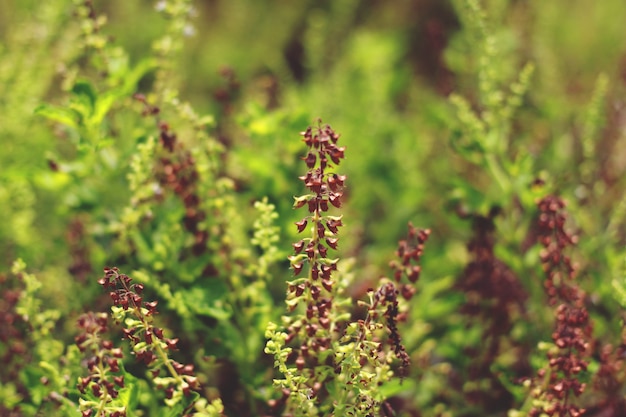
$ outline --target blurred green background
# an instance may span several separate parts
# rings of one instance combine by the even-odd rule
[[[451,189],[450,179],[459,174],[480,177],[479,171],[459,161],[448,145],[455,113],[445,97],[453,91],[471,99],[477,95],[476,48],[459,15],[462,2],[438,1],[250,1],[196,1],[194,22],[179,60],[173,63],[183,99],[190,101],[199,113],[214,114],[220,138],[236,150],[227,161],[229,173],[256,197],[268,194],[286,213],[290,196],[297,193],[293,185],[294,161],[291,154],[297,150],[297,132],[319,117],[341,132],[352,159],[344,166],[350,178],[351,244],[355,251],[380,264],[380,247],[367,251],[372,242],[389,247],[401,233],[406,220],[433,226],[450,241],[458,231],[446,220]],[[602,72],[609,78],[608,100],[602,111],[608,121],[594,148],[606,184],[619,184],[625,164],[622,149],[625,30],[626,5],[620,1],[556,1],[545,3],[500,0],[484,2],[502,55],[497,70],[502,80],[512,81],[524,62],[536,64],[529,94],[516,118],[508,147],[511,153],[529,153],[536,162],[536,172],[546,170],[575,180],[585,114],[597,78]],[[62,83],[78,54],[70,2],[0,2],[2,141],[3,211],[18,213],[16,222],[1,228],[6,263],[16,255],[34,257],[36,250],[20,251],[37,234],[26,231],[47,225],[45,210],[22,210],[32,198],[43,204],[46,196],[39,194],[38,173],[47,170],[47,158],[65,149],[41,119],[33,116],[33,109],[42,102],[61,102]],[[143,59],[165,24],[150,1],[96,1],[96,9],[109,17],[105,32],[127,51],[132,63]],[[576,189],[575,181],[558,185],[565,194]],[[619,193],[608,189],[610,199]]]

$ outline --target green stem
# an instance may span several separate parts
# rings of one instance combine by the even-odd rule
[[[98,409],[96,413],[96,417],[105,416],[104,411],[108,402],[109,395],[106,389],[102,392]],[[98,359],[99,363],[98,366],[98,371],[100,379],[103,380],[105,379],[104,365],[103,360],[103,355],[100,353],[98,353]]]
[[[510,183],[509,178],[498,162],[495,155],[492,153],[485,153],[484,158],[485,162],[489,171],[500,187],[502,191],[506,194],[508,194],[510,190]]]

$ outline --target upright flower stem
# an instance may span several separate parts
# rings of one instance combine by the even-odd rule
[[[366,308],[366,318],[354,320],[354,300],[345,292],[346,284],[335,279],[338,260],[329,257],[329,250],[336,250],[338,245],[338,228],[343,226],[342,217],[327,214],[331,205],[340,208],[346,177],[335,172],[335,168],[344,157],[344,148],[337,145],[339,137],[328,125],[324,126],[320,124],[315,128],[309,127],[302,135],[309,150],[303,159],[309,171],[300,177],[309,193],[295,198],[294,209],[306,207],[309,214],[295,224],[299,233],[309,230],[311,235],[293,243],[294,253],[289,259],[296,278],[288,282],[286,303],[292,315],[283,317],[285,332],[279,332],[277,324],[269,323],[266,333],[267,341],[265,352],[274,356],[275,366],[285,378],[274,380],[276,385],[282,388],[282,400],[272,400],[271,406],[278,414],[281,403],[286,407],[282,415],[316,417],[320,415],[364,417],[376,415],[384,408],[387,415],[391,407],[381,393],[380,386],[391,379],[397,367],[403,377],[409,364],[409,356],[402,343],[397,325],[404,315],[399,303],[399,295],[407,301],[415,292],[413,285],[419,277],[420,267],[416,264],[422,255],[424,244],[430,232],[426,230],[419,230],[409,225],[409,238],[400,242],[397,253],[400,260],[393,262],[394,280],[382,278],[378,290],[368,289],[369,301],[357,301],[358,306]],[[307,263],[306,278],[297,278],[303,271]],[[409,282],[401,282],[404,276]]]

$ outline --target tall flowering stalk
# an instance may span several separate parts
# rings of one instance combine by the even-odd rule
[[[299,276],[307,265],[307,276],[288,282],[287,305],[291,312],[300,306],[305,309],[304,314],[283,318],[288,332],[276,332],[277,326],[271,322],[268,327],[266,353],[275,355],[277,368],[286,378],[275,382],[283,387],[288,409],[296,415],[317,415],[317,404],[320,398],[327,395],[323,384],[334,376],[332,348],[332,334],[336,324],[334,299],[336,294],[335,281],[332,274],[337,268],[337,260],[328,257],[329,249],[336,250],[338,242],[338,230],[342,225],[341,217],[327,215],[330,206],[340,207],[346,177],[334,171],[344,157],[344,148],[337,145],[339,137],[331,127],[319,125],[314,129],[310,127],[302,133],[303,139],[308,148],[307,156],[303,158],[308,168],[306,175],[300,177],[310,193],[295,198],[294,208],[307,208],[309,214],[295,224],[299,232],[303,233],[309,225],[310,235],[293,244],[295,254],[289,258],[295,277]],[[295,368],[286,363],[295,358]],[[296,348],[284,346],[297,341]]]
[[[353,301],[345,291],[348,279],[336,269],[338,260],[329,257],[330,250],[337,250],[339,228],[343,225],[341,216],[328,215],[331,206],[340,207],[346,177],[337,173],[336,168],[344,157],[344,148],[337,145],[339,137],[329,126],[320,124],[315,128],[309,127],[302,135],[309,150],[304,158],[308,171],[301,179],[309,193],[295,198],[294,208],[307,208],[308,213],[303,219],[295,223],[299,233],[309,230],[310,234],[293,244],[294,255],[289,257],[292,269],[296,278],[288,283],[286,304],[291,315],[283,317],[284,331],[278,331],[278,324],[270,323],[266,331],[267,343],[265,352],[274,356],[275,365],[284,378],[275,380],[275,384],[282,388],[282,398],[269,402],[275,413],[284,406],[283,416],[362,416],[378,415],[382,410],[389,415],[393,412],[381,394],[380,386],[394,375],[393,367],[398,363],[399,373],[404,374],[409,363],[409,357],[402,344],[398,324],[406,315],[399,296],[408,301],[415,292],[413,286],[420,274],[419,260],[430,231],[417,229],[410,225],[408,239],[401,241],[397,253],[399,260],[392,263],[394,279],[382,279],[379,288],[368,290],[369,300],[357,302],[365,315],[363,319],[352,320]]]
[[[309,224],[311,235],[293,244],[295,254],[289,258],[295,277],[302,273],[305,264],[308,265],[307,277],[295,280],[288,287],[288,305],[294,309],[300,302],[306,306],[306,319],[299,323],[292,323],[289,329],[289,339],[300,336],[304,342],[295,363],[301,370],[305,365],[312,366],[318,365],[318,358],[308,352],[324,351],[330,348],[330,337],[335,281],[331,275],[337,268],[337,259],[328,258],[329,249],[336,250],[338,242],[338,228],[343,225],[340,217],[327,215],[330,205],[340,208],[346,176],[337,174],[334,169],[344,157],[344,148],[337,146],[339,135],[334,132],[329,125],[316,127],[315,131],[310,127],[302,134],[303,140],[309,149],[304,159],[309,170],[306,175],[299,177],[311,193],[295,198],[294,208],[306,207],[309,214],[295,224],[300,233],[304,232]]]
[[[585,357],[589,355],[592,336],[592,326],[584,302],[585,294],[573,281],[576,275],[576,269],[571,260],[563,251],[576,242],[576,238],[568,234],[564,229],[566,218],[564,211],[565,204],[559,197],[547,196],[539,202],[538,239],[543,248],[540,256],[546,276],[544,284],[550,305],[556,306],[555,313],[556,323],[552,337],[555,347],[548,352],[549,368],[540,370],[539,377],[544,378],[544,384],[534,390],[535,399],[534,406],[528,415],[535,417],[544,414],[561,417],[577,417],[583,415],[585,410],[575,404],[575,398],[581,395],[585,389],[586,384],[581,381],[581,373],[587,370],[588,363]]]
[[[403,345],[397,326],[398,322],[406,319],[407,313],[400,311],[398,295],[399,293],[406,302],[410,300],[416,292],[414,285],[420,277],[421,271],[420,261],[423,254],[425,244],[431,233],[430,229],[419,229],[408,223],[408,235],[406,239],[400,240],[396,254],[398,260],[390,261],[390,266],[394,272],[392,281],[384,279],[376,294],[384,296],[382,305],[389,335],[389,341],[395,355],[400,361],[399,375],[404,376],[410,363],[408,355]],[[370,312],[374,311],[370,305]],[[403,283],[403,277],[406,278]]]

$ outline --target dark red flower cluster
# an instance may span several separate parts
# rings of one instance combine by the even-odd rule
[[[394,279],[397,284],[401,285],[400,292],[405,300],[409,301],[414,294],[415,290],[412,284],[415,284],[419,278],[421,271],[421,267],[419,264],[424,249],[424,245],[431,233],[430,229],[417,229],[410,222],[408,225],[408,235],[407,239],[399,241],[396,256],[400,259],[390,262],[390,266],[394,271]],[[403,276],[407,278],[408,283],[400,284]]]
[[[298,231],[302,233],[310,222],[313,229],[313,238],[305,238],[293,244],[295,255],[292,259],[291,265],[296,276],[301,272],[305,261],[311,266],[310,275],[313,281],[317,281],[321,276],[323,285],[329,292],[333,284],[330,278],[331,271],[337,268],[335,263],[326,261],[329,248],[336,251],[338,240],[337,235],[339,227],[343,225],[340,217],[323,215],[329,210],[329,204],[337,208],[341,206],[345,177],[334,172],[333,168],[338,165],[344,157],[344,147],[337,146],[339,135],[334,132],[330,126],[318,126],[315,130],[310,127],[302,133],[303,139],[309,149],[307,155],[304,159],[309,170],[306,175],[299,177],[311,193],[297,198],[294,204],[294,208],[307,207],[310,214],[296,224]],[[303,251],[307,257],[298,257]],[[317,293],[319,289],[315,290],[311,288],[310,291]]]
[[[140,309],[145,306],[147,309],[147,315],[153,315],[156,311],[157,302],[148,302],[144,303],[142,295],[144,287],[142,284],[133,284],[132,279],[128,276],[120,273],[118,268],[107,268],[104,269],[105,275],[98,280],[98,284],[102,285],[104,289],[109,291],[109,295],[116,306],[120,306],[126,310],[130,307],[134,309]]]
[[[196,185],[199,179],[199,174],[196,167],[194,158],[188,150],[184,149],[182,143],[178,142],[176,133],[171,128],[168,123],[159,120],[160,109],[148,103],[143,95],[137,93],[134,98],[144,105],[143,116],[154,116],[159,132],[159,141],[166,153],[158,159],[160,163],[156,168],[156,177],[162,187],[173,192],[183,202],[185,209],[183,224],[186,230],[194,236],[194,242],[191,248],[191,252],[195,257],[206,253],[209,236],[208,232],[199,226],[206,218],[206,213],[200,206],[200,199],[197,194]],[[215,269],[208,266],[205,270],[208,274]]]
[[[417,229],[409,222],[407,240],[400,240],[396,254],[400,261],[392,261],[390,265],[394,271],[394,278],[395,284],[391,282],[386,282],[376,291],[374,301],[374,309],[380,304],[387,307],[384,315],[389,333],[389,341],[393,348],[395,355],[401,360],[400,375],[405,376],[410,362],[409,357],[403,344],[397,326],[398,321],[402,320],[397,297],[399,292],[406,301],[410,300],[416,291],[414,285],[419,278],[421,271],[419,263],[424,249],[424,245],[431,233],[430,229]],[[401,283],[403,275],[409,282]]]
[[[550,370],[548,385],[544,393],[544,398],[550,405],[539,409],[535,408],[530,412],[531,417],[538,416],[543,412],[551,416],[567,417],[565,416],[577,417],[583,414],[585,410],[573,404],[573,397],[579,397],[585,389],[585,384],[579,380],[581,372],[587,370],[588,362],[584,359],[589,353],[592,336],[592,327],[585,304],[585,293],[572,282],[576,274],[576,269],[573,265],[570,258],[563,253],[568,246],[574,244],[576,239],[568,234],[564,229],[566,218],[564,211],[565,204],[559,197],[547,196],[539,202],[538,239],[543,248],[541,258],[546,274],[545,288],[551,305],[557,305],[555,312],[556,323],[552,338],[557,348],[557,353],[548,353]],[[540,377],[546,374],[541,370]]]
[[[565,203],[560,198],[549,196],[540,201],[538,205],[540,212],[538,222],[538,241],[544,248],[541,253],[541,258],[546,274],[545,288],[551,305],[555,305],[558,300],[569,300],[574,296],[573,292],[577,292],[570,285],[566,285],[567,281],[572,280],[575,276],[575,271],[570,258],[563,253],[565,248],[575,244],[577,239],[567,233],[564,229],[566,218],[564,213]]]
[[[75,337],[75,342],[81,352],[88,354],[86,365],[89,372],[88,376],[80,378],[77,386],[80,392],[84,394],[88,388],[105,406],[119,395],[119,389],[124,387],[124,377],[120,371],[120,362],[124,356],[121,348],[115,348],[110,340],[104,339],[103,335],[108,331],[108,316],[105,312],[96,314],[91,312],[81,316],[78,320],[78,326],[82,333]],[[114,409],[106,414],[112,417],[126,417],[126,411]],[[93,415],[94,407],[90,407],[81,411],[84,417],[89,417]]]
[[[108,290],[114,305],[131,312],[138,321],[136,326],[123,329],[124,336],[130,341],[137,360],[153,368],[152,375],[156,378],[159,374],[162,366],[171,367],[184,381],[181,388],[184,395],[189,395],[191,391],[198,390],[200,386],[198,379],[194,374],[194,365],[183,365],[167,357],[163,357],[164,352],[177,350],[178,338],[165,338],[162,329],[154,325],[151,317],[158,313],[156,309],[157,301],[145,302],[142,295],[144,288],[142,284],[132,283],[132,279],[128,276],[119,272],[118,268],[104,268],[105,276],[99,279],[98,283]],[[171,398],[175,389],[174,385],[163,386],[167,398]],[[142,341],[146,344],[138,348]]]

